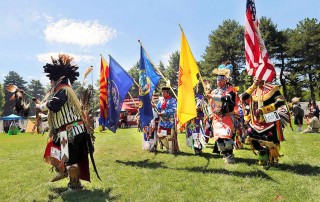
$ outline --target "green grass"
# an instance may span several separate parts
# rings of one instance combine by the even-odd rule
[[[109,131],[101,133],[96,133],[95,154],[95,159],[102,181],[97,179],[91,165],[92,183],[84,182],[85,190],[78,192],[65,192],[68,178],[54,183],[49,182],[56,174],[49,172],[50,166],[44,163],[42,158],[47,139],[46,135],[24,134],[14,135],[0,134],[0,201],[167,201],[273,201],[279,195],[278,201],[320,201],[320,161],[319,157],[320,145],[320,134],[302,134],[293,132],[287,127],[285,134],[286,141],[282,143],[281,152],[284,156],[280,160],[280,164],[267,170],[257,165],[257,158],[246,144],[244,149],[235,151],[236,164],[227,166],[219,156],[212,153],[212,143],[205,149],[203,156],[195,156],[191,148],[185,147],[185,134],[179,134],[180,154],[174,155],[164,152],[150,153],[141,149],[141,133],[138,133],[136,128],[129,129],[118,129],[117,134],[113,134]]]

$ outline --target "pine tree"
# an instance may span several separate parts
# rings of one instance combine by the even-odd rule
[[[233,66],[232,72],[231,73],[232,83],[237,86],[243,84],[242,82],[243,78],[240,77],[240,73],[244,68],[245,59],[244,56],[244,36],[243,32],[244,28],[241,26],[234,20],[224,20],[221,25],[209,35],[209,44],[206,48],[205,53],[202,57],[205,59],[201,63],[201,70],[202,76],[206,78],[210,78],[210,82],[214,84],[215,77],[212,76],[212,70],[216,68],[225,61],[229,60]]]

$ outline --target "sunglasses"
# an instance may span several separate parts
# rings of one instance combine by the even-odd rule
[[[217,77],[217,81],[225,80],[226,77],[222,75],[218,75]]]

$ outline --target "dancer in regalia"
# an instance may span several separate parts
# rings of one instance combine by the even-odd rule
[[[143,129],[143,130],[142,149],[147,150],[151,152],[155,152],[157,149],[157,134],[158,120],[158,116],[154,109],[153,111],[153,116],[154,118],[150,121],[149,125],[146,125]]]
[[[275,163],[278,163],[280,156],[279,152],[280,148],[280,143],[283,139],[281,122],[280,121],[280,117],[277,111],[277,109],[285,104],[285,100],[279,91],[279,87],[258,79],[254,77],[254,82],[252,86],[247,89],[242,95],[242,99],[245,100],[250,99],[250,118],[249,122],[248,135],[246,142],[251,144],[252,150],[256,153],[257,150],[260,165],[266,165],[266,169],[267,168]]]
[[[77,72],[78,66],[73,62],[73,58],[65,54],[59,54],[58,59],[52,58],[52,63],[48,63],[43,67],[45,72],[50,79],[53,93],[51,98],[42,103],[38,100],[34,98],[37,108],[44,112],[48,112],[48,122],[50,129],[50,140],[45,151],[44,158],[46,162],[54,166],[57,173],[56,177],[51,181],[56,181],[69,176],[68,190],[77,190],[82,189],[80,179],[85,180],[90,182],[90,177],[88,155],[89,152],[93,152],[93,146],[91,140],[91,138],[85,123],[86,118],[81,108],[80,102],[71,86],[80,74]]]
[[[186,127],[186,140],[188,146],[194,149],[195,155],[199,155],[203,152],[202,151],[205,146],[205,138],[203,125],[204,113],[202,108],[203,108],[204,97],[202,95],[196,94],[196,103],[197,117],[194,118],[188,121]]]
[[[213,110],[213,131],[214,139],[216,143],[218,150],[222,155],[225,162],[229,164],[236,163],[233,154],[234,140],[234,120],[235,122],[234,110],[237,106],[236,99],[236,90],[228,81],[230,72],[230,68],[233,66],[228,62],[227,62],[219,66],[219,68],[213,70],[213,73],[217,75],[217,88],[212,91],[211,93],[207,93],[207,97],[210,98],[210,104]]]

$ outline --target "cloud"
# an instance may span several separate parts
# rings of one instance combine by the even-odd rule
[[[15,8],[9,9],[4,11],[3,8],[0,14],[1,21],[0,22],[1,31],[0,29],[0,36],[3,38],[12,38],[16,39],[16,38],[20,37],[33,36],[31,37],[38,36],[42,31],[44,26],[46,25],[44,20],[45,18],[44,14],[39,13],[30,8],[22,7],[24,8],[16,7]]]
[[[167,67],[169,65],[170,55],[173,53],[166,53],[160,56],[162,57],[160,59],[165,67]]]
[[[7,73],[0,73],[0,81],[3,82],[5,76],[7,76]]]
[[[169,60],[170,59],[170,55],[173,53],[166,53],[162,55],[161,54],[161,58],[164,60]]]
[[[51,63],[51,56],[57,59],[59,54],[59,53],[63,53],[65,52],[48,52],[50,53],[46,53],[38,54],[37,57],[38,61],[42,63]],[[70,53],[65,53],[66,54],[67,54],[74,58],[74,59],[76,63],[85,62],[91,62],[95,60],[95,57],[90,55],[78,55]]]
[[[100,24],[96,21],[90,22],[92,21],[79,21],[71,19],[62,19],[56,22],[52,22],[48,24],[44,31],[45,39],[50,42],[55,42],[76,45],[85,46],[89,46],[103,44],[116,37],[117,35],[117,31],[110,27],[104,26]]]

